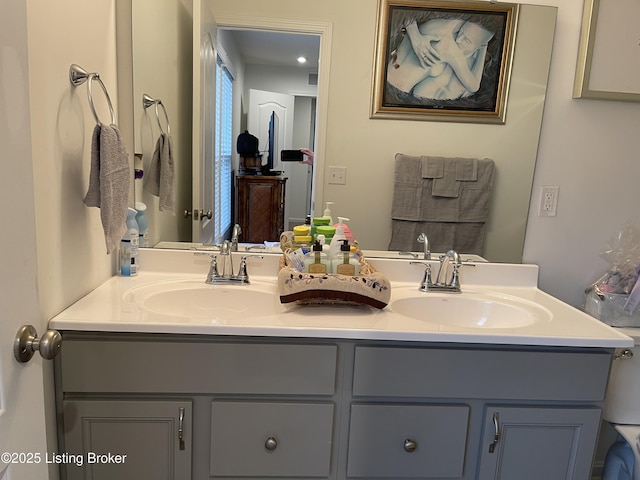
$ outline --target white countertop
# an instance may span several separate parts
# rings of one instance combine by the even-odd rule
[[[241,313],[251,309],[252,305],[238,305],[235,309],[236,315],[214,318],[210,315],[190,315],[182,316],[150,311],[135,301],[131,293],[166,282],[187,282],[213,289],[234,289],[234,296],[247,286],[204,285],[209,259],[207,255],[196,255],[192,252],[148,249],[141,252],[141,271],[137,277],[113,277],[50,320],[50,328],[66,331],[189,334],[325,338],[524,345],[616,348],[633,346],[633,339],[536,288],[538,267],[531,265],[478,264],[474,267],[462,268],[461,277],[463,292],[483,292],[514,297],[533,303],[551,313],[552,320],[516,328],[466,328],[430,320],[419,320],[401,315],[392,310],[394,300],[415,294],[423,269],[404,260],[379,260],[370,262],[392,282],[391,299],[388,306],[381,310],[369,307],[328,305],[316,306],[280,304],[276,279],[278,256],[266,254],[262,260],[249,259],[248,268],[252,284],[250,288],[268,294],[269,310],[277,313],[254,316]],[[421,296],[433,294],[417,292]],[[174,310],[181,307],[172,304]]]

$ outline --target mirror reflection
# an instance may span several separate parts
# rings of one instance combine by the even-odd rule
[[[302,223],[307,213],[321,215],[326,201],[333,202],[333,214],[351,218],[350,225],[364,249],[386,250],[391,236],[394,154],[454,156],[492,158],[497,164],[483,256],[492,261],[520,262],[555,25],[555,7],[521,6],[505,126],[370,120],[367,111],[371,96],[371,80],[376,8],[367,3],[346,4],[333,0],[309,10],[291,13],[283,1],[256,3],[251,18],[245,16],[246,7],[220,0],[214,0],[201,4],[219,22],[212,48],[217,54],[215,65],[226,67],[233,79],[232,121],[227,154],[231,159],[231,221],[226,229],[222,226],[218,236],[228,235],[240,212],[236,203],[241,156],[236,152],[236,137],[246,130],[259,138],[260,164],[268,162],[270,121],[258,120],[257,126],[251,123],[251,90],[293,95],[296,115],[290,144],[279,130],[279,149],[310,147],[316,154],[314,167],[296,162],[281,162],[275,153],[273,170],[286,177],[283,228]],[[196,127],[191,121],[189,103],[200,82],[191,76],[194,54],[191,39],[195,20],[189,7],[177,0],[162,20],[159,4],[145,0],[135,0],[133,7],[133,73],[136,109],[136,151],[146,159],[152,155],[158,128],[156,119],[142,109],[143,92],[162,99],[169,115],[176,149],[176,217],[158,212],[157,199],[145,197],[141,188],[136,188],[136,199],[147,203],[151,244],[175,247],[177,242],[199,242],[202,225],[214,222],[220,205],[213,205],[211,221],[201,194],[191,199],[192,192],[203,190],[203,168],[191,159],[197,157],[191,138]],[[293,23],[310,19],[331,25],[327,81],[328,98],[319,98],[310,84],[316,72],[321,79],[324,73],[308,68],[270,63],[266,51],[259,53],[258,45],[269,44],[262,35],[284,35],[283,28],[265,27],[275,16]],[[300,73],[305,82],[293,87],[276,75],[290,70]],[[358,16],[366,27],[358,35],[350,34],[349,17]],[[330,177],[336,167],[346,170],[346,185],[335,184]],[[310,37],[320,46],[319,35],[301,35],[299,31],[288,34],[287,44],[295,45],[293,40]],[[183,218],[183,210],[192,212],[188,219]],[[317,115],[324,108],[325,120]]]

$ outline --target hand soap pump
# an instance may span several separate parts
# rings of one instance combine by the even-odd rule
[[[324,255],[322,246],[320,242],[316,241],[317,242],[313,245],[312,252],[309,252],[305,257],[305,270],[309,273],[330,273],[331,268],[330,267],[331,265],[328,259],[326,253]]]
[[[343,240],[348,240],[345,235],[343,222],[350,219],[343,217],[338,217],[339,221],[336,228],[335,234],[331,240],[329,254],[332,262],[337,259],[340,254],[341,248],[341,244]]]
[[[326,207],[323,214],[323,217],[329,219],[329,221],[328,225],[332,225],[333,224],[332,213],[330,207],[330,206],[334,204],[334,202],[326,202]]]
[[[351,255],[349,243],[347,239],[343,239],[341,247],[340,245],[341,252],[339,256],[333,260],[334,271],[338,274],[351,276],[358,275],[359,271],[359,264],[356,258]]]

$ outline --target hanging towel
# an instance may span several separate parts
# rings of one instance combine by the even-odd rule
[[[128,207],[128,199],[130,179],[130,169],[129,158],[116,125],[96,125],[92,136],[91,153],[91,166],[88,190],[84,199],[85,206],[100,208],[100,213],[108,255],[118,247],[120,241],[126,230],[126,219]]]
[[[175,216],[175,169],[173,155],[173,145],[171,136],[162,132],[157,141],[154,152],[146,173],[143,188],[153,195],[159,197],[159,210]]]
[[[433,179],[431,195],[439,197],[457,198],[460,194],[462,186],[461,182],[478,181],[478,174],[477,159],[473,158],[457,158],[429,157],[421,156],[421,167],[422,179]]]

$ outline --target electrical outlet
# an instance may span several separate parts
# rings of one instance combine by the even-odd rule
[[[538,216],[543,216],[547,217],[556,216],[558,198],[559,188],[558,186],[541,186],[540,189],[540,202],[539,207]]]
[[[346,166],[329,166],[329,178],[328,183],[331,184],[342,185],[346,185]]]

